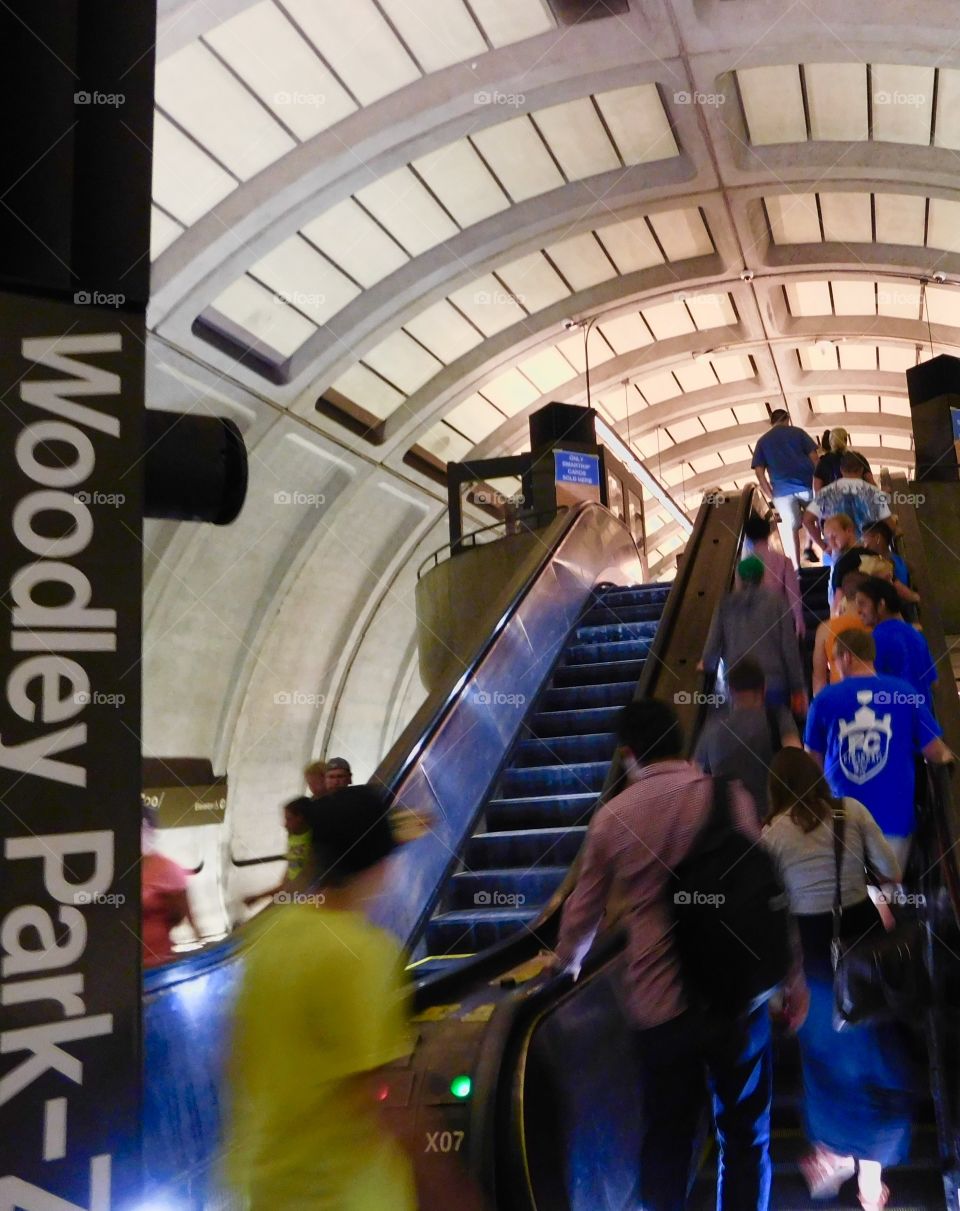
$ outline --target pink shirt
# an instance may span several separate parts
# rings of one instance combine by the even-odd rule
[[[674,867],[686,856],[705,821],[713,791],[712,779],[684,760],[668,760],[643,767],[636,781],[597,811],[589,827],[577,883],[564,907],[557,950],[562,963],[578,968],[601,923],[611,889],[627,907],[628,955],[626,994],[628,1012],[638,1027],[649,1028],[674,1019],[687,1008],[673,935],[674,919],[667,888]],[[732,783],[730,794],[731,814],[736,825],[751,839],[760,839],[753,800],[740,783]]]
[[[765,571],[761,585],[780,594],[791,607],[798,636],[802,638],[805,634],[802,599],[797,571],[790,559],[770,547],[765,541],[754,546],[751,553],[764,563]]]
[[[187,885],[187,874],[175,861],[156,853],[148,853],[143,856],[141,868],[142,890],[142,923],[143,961],[145,966],[153,966],[170,960],[174,956],[170,936],[171,929],[179,923],[180,918],[172,919],[169,910],[169,895],[186,891]]]

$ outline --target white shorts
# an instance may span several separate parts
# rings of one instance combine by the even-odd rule
[[[793,530],[799,530],[802,526],[802,519],[805,508],[812,500],[813,494],[810,489],[805,491],[783,496],[774,496],[773,503],[784,524],[790,524]]]

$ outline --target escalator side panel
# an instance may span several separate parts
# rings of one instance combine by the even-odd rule
[[[464,680],[426,750],[403,777],[395,792],[402,806],[433,822],[427,833],[392,857],[385,887],[377,907],[376,921],[410,945],[423,927],[490,791],[502,764],[523,723],[526,705],[539,695],[568,636],[599,580],[635,584],[642,571],[636,547],[628,531],[607,510],[583,510],[488,648],[471,678]]]

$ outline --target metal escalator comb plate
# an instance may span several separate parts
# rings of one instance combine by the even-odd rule
[[[430,1006],[412,1018],[412,1022],[434,1022],[443,1020],[456,1012],[461,1007],[459,1002],[455,1004]]]
[[[496,1007],[494,1003],[485,1003],[474,1008],[462,1016],[461,1021],[471,1023],[481,1023],[489,1021],[493,1014]]]

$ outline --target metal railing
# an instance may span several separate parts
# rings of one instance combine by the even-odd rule
[[[421,578],[425,571],[437,566],[446,558],[450,558],[460,553],[465,549],[525,533],[531,533],[542,528],[554,520],[557,515],[567,510],[568,506],[560,506],[551,510],[521,513],[511,518],[502,519],[464,535],[455,543],[446,543],[427,556],[420,564],[417,571],[417,580]],[[494,531],[504,531],[499,534]]]

